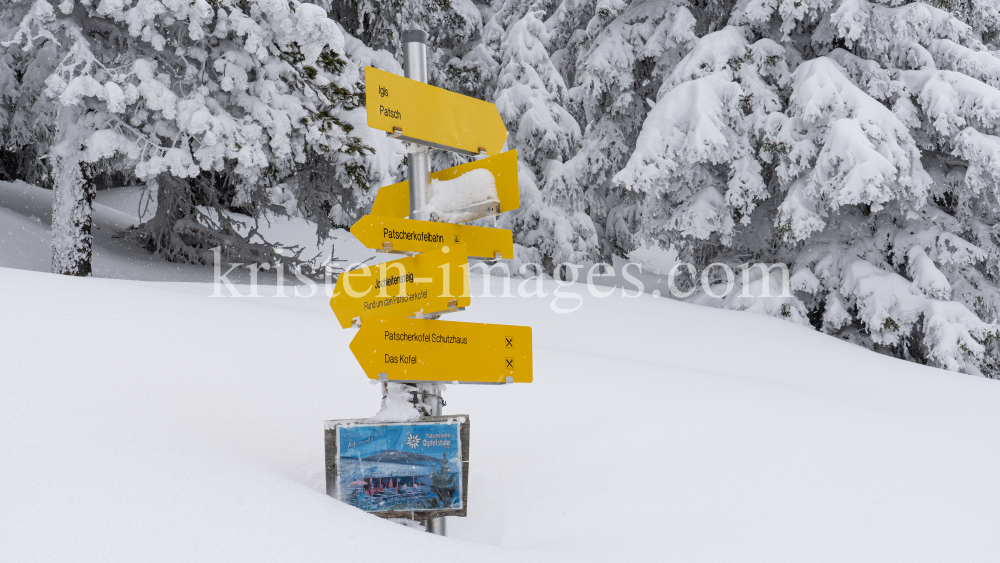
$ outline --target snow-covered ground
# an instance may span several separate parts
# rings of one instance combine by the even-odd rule
[[[47,270],[47,212],[33,197],[16,197],[16,184],[0,185],[0,289],[0,542],[0,561],[601,561],[995,561],[1000,549],[1000,481],[994,475],[1000,461],[1000,383],[897,361],[774,318],[699,307],[647,295],[594,298],[583,285],[542,284],[546,297],[481,297],[484,283],[500,295],[504,279],[473,276],[473,305],[452,320],[531,325],[534,333],[534,383],[503,386],[448,386],[445,412],[471,415],[471,461],[468,517],[448,519],[449,538],[436,537],[367,515],[324,495],[323,420],[371,416],[378,410],[379,388],[369,383],[347,347],[355,331],[339,329],[322,290],[310,298],[211,298],[210,269],[157,262],[104,233],[97,234],[97,278],[78,279],[27,270]],[[99,201],[100,222],[134,220],[124,199]],[[583,305],[571,314],[551,310],[555,290],[582,295]]]
[[[213,268],[167,262],[115,235],[120,231],[150,218],[156,209],[155,202],[148,202],[141,187],[127,187],[98,191],[94,205],[94,277],[159,281],[190,281],[213,282]],[[51,270],[51,234],[52,192],[20,181],[15,183],[0,182],[0,266],[46,272]],[[305,248],[302,258],[317,258],[318,263],[329,258],[332,250],[336,259],[344,260],[343,265],[366,260],[376,263],[393,257],[367,250],[347,230],[338,230],[321,247],[317,246],[315,226],[301,219],[271,216],[261,222],[259,230],[266,239]],[[250,281],[247,269],[237,269],[227,276],[235,281]],[[273,284],[274,273],[261,271],[258,276],[260,282]]]

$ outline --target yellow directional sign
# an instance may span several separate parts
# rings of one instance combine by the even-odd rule
[[[419,314],[432,314],[458,310],[470,305],[469,288],[469,276],[467,247],[463,244],[443,246],[439,250],[346,272],[340,275],[336,283],[330,304],[342,327],[347,328],[370,317],[407,317]]]
[[[370,379],[379,379],[382,373],[388,381],[454,381],[470,383],[532,382],[532,333],[530,327],[490,324],[391,318],[374,318],[364,323],[351,343],[350,348]]]
[[[503,229],[397,218],[365,215],[350,228],[352,234],[368,248],[402,252],[426,252],[436,250],[446,246],[465,245],[469,256],[491,259],[496,259],[496,254],[505,259],[513,258],[513,243],[511,230]]]
[[[472,170],[483,168],[490,170],[494,175],[501,213],[519,208],[519,195],[517,161],[517,150],[510,150],[495,156],[468,163],[436,172],[430,174],[431,179],[441,181],[454,179]],[[378,191],[371,211],[372,215],[395,217],[408,217],[410,213],[408,181],[382,187]]]
[[[402,140],[470,155],[486,154],[493,155],[500,153],[507,136],[507,130],[494,104],[426,84],[371,67],[365,67],[367,122],[370,127],[385,131]]]

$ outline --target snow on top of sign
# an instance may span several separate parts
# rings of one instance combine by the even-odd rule
[[[431,180],[431,197],[422,211],[432,214],[436,214],[438,220],[448,222],[458,222],[469,219],[463,217],[466,213],[462,210],[471,206],[484,203],[499,201],[494,176],[489,170],[480,168],[468,171],[460,176],[451,180]]]

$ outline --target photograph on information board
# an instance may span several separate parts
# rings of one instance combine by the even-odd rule
[[[413,423],[338,426],[338,474],[337,481],[338,497],[346,503],[369,512],[404,511],[433,511],[463,508],[462,481],[462,454],[460,434],[460,422]]]

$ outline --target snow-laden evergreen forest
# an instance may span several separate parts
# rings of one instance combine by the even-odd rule
[[[315,223],[320,241],[335,227],[347,227],[368,210],[378,187],[401,180],[405,171],[403,146],[364,125],[363,68],[368,65],[401,74],[400,32],[422,28],[432,37],[432,84],[497,103],[520,159],[521,209],[504,215],[500,225],[513,229],[519,263],[538,262],[549,275],[565,275],[562,265],[610,261],[648,245],[671,249],[696,269],[680,268],[678,284],[695,302],[774,315],[897,357],[989,377],[1000,377],[1000,291],[1000,6],[992,0],[873,1],[863,0],[498,0],[478,5],[468,0],[304,1],[244,0],[0,0],[0,174],[54,189],[52,270],[73,276],[90,274],[92,205],[97,182],[113,180],[147,185],[156,213],[122,235],[171,261],[211,263],[215,246],[230,260],[296,263],[299,254],[233,225],[232,210],[255,217],[292,212]],[[788,264],[792,297],[742,298],[743,269],[760,262]],[[735,291],[720,300],[707,295],[696,275],[714,263],[735,269]],[[780,293],[782,271],[751,269],[749,294]],[[459,158],[437,151],[435,169],[458,164]],[[708,270],[723,287],[729,283],[723,267]]]

